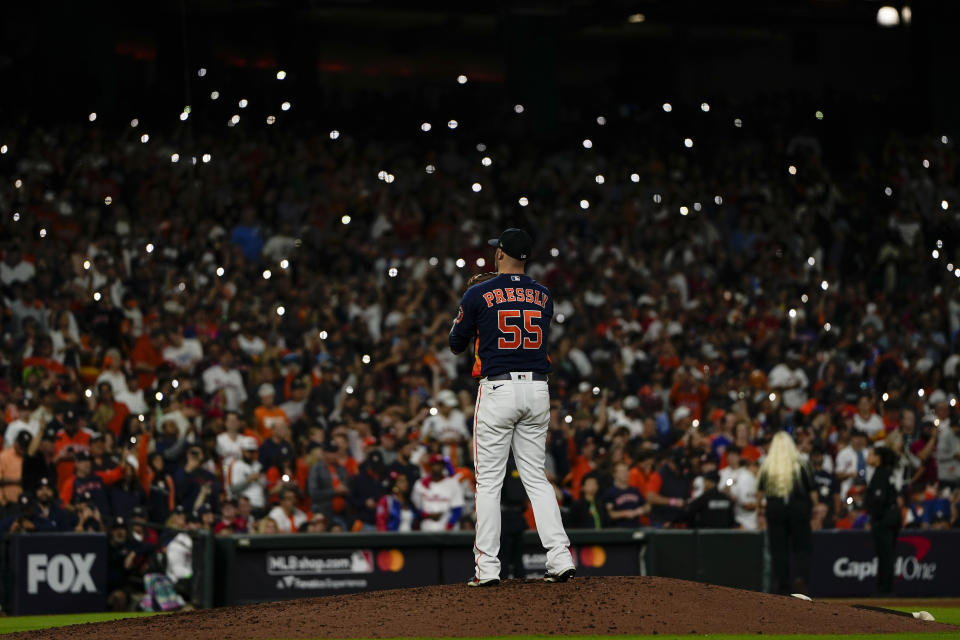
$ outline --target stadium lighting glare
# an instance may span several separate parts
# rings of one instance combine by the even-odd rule
[[[924,159],[922,163],[923,167],[926,168],[930,168],[930,162],[928,159]]]
[[[89,122],[94,122],[97,118],[97,113],[95,112],[91,112],[88,117]]]
[[[554,247],[555,248],[551,248],[550,253],[551,256],[555,258],[559,256],[560,252],[558,248]]]
[[[700,106],[701,110],[706,113],[710,111],[710,106],[707,102],[703,102]]]
[[[584,139],[582,142],[582,146],[586,149],[591,149],[593,145],[592,140],[588,139]]]
[[[5,143],[4,145],[0,146],[0,154],[6,154],[8,151],[8,147]]]
[[[198,77],[203,77],[207,74],[207,70],[204,68],[200,68],[197,73]]]
[[[480,183],[473,183],[471,188],[473,192],[478,193],[482,190],[482,187]]]
[[[714,197],[714,201],[717,206],[722,205],[723,201],[723,200],[722,196],[718,195]]]
[[[337,130],[331,130],[329,134],[329,138],[332,140],[337,140],[340,136],[340,132]]]
[[[627,21],[632,24],[636,24],[645,22],[645,15],[641,13],[636,13],[628,16]]]
[[[460,74],[457,78],[457,82],[462,85],[467,83],[468,79],[466,75]]]
[[[668,113],[672,111],[672,107],[671,103],[667,102],[666,102],[662,104],[663,111]]]
[[[458,124],[457,120],[451,119],[447,124],[448,128],[452,130],[457,128]]]
[[[219,99],[220,93],[219,95],[219,91],[213,90],[210,95],[210,99],[215,101],[215,100]]]
[[[903,24],[911,24],[912,20],[912,9],[909,5],[902,7],[901,14],[901,20]]]
[[[393,278],[397,277],[398,273],[398,269],[395,267],[390,267],[388,270],[388,277]]]
[[[815,116],[817,120],[822,120],[824,116],[823,117],[823,113],[820,109],[815,112]]]
[[[111,205],[113,201],[112,197],[110,196],[106,196],[104,199],[104,204],[107,206]]]
[[[139,124],[139,120],[135,118],[131,120],[130,124],[131,128],[136,128]]]
[[[631,173],[630,178],[631,182],[636,183],[640,182],[640,175],[636,173]]]
[[[599,126],[603,126],[605,125],[607,121],[605,117],[603,116],[597,116],[596,121]]]
[[[492,165],[492,160],[490,157],[486,156],[482,158],[481,163],[483,166],[488,167]]]
[[[689,210],[687,206],[681,206],[679,210],[679,211],[682,216],[686,216],[689,214]]]
[[[523,207],[524,207],[528,206],[529,202],[528,198],[524,196],[521,196],[518,201],[519,205]]]
[[[204,163],[208,163],[210,162],[212,157],[210,153],[206,153],[202,155],[202,162]]]
[[[427,122],[423,122],[420,127],[423,132],[428,132],[430,131],[432,127],[431,123]]]
[[[654,194],[652,198],[654,203],[659,204],[662,202],[662,196],[659,194]]]
[[[684,146],[687,148],[692,148],[693,146],[693,140],[690,138],[685,138],[684,141]]]
[[[243,109],[247,107],[249,103],[247,99],[240,99],[238,103],[239,108]]]
[[[287,74],[284,70],[279,70],[276,75],[277,80],[283,80],[285,79]]]
[[[595,182],[598,184],[604,184],[605,180],[605,177],[601,174],[599,174],[595,176]]]
[[[269,126],[270,125],[274,124],[276,120],[275,116],[271,115],[270,115],[266,117],[266,122]]]
[[[456,267],[461,269],[466,265],[466,261],[462,258],[458,258],[455,263]]]
[[[522,114],[525,110],[523,105],[518,103],[514,107],[514,112],[518,114]]]
[[[942,200],[940,205],[943,210],[947,210],[949,208],[949,204],[947,200]]]
[[[478,258],[477,257],[476,263],[477,267],[484,267],[486,263],[485,259],[482,257]]]
[[[876,16],[877,24],[883,27],[892,27],[898,25],[900,22],[900,15],[896,8],[889,6],[883,6],[878,9]]]
[[[287,111],[291,108],[292,104],[288,101],[284,101],[281,105],[281,110],[286,111]]]
[[[791,175],[795,175],[797,174],[797,170],[795,166],[791,164],[788,168],[788,173]]]
[[[225,269],[221,266],[216,269],[216,274],[218,277],[222,277],[225,273]]]
[[[884,192],[885,195],[889,197],[892,196],[893,192],[892,188],[888,186],[889,187],[885,187]]]
[[[590,204],[588,200],[586,199],[581,199],[579,204],[581,208],[585,210],[589,208]]]
[[[739,118],[735,118],[734,122],[734,126],[737,128],[742,128],[742,120]]]
[[[180,157],[178,153],[173,153],[170,158],[172,163],[176,163],[179,161]]]
[[[436,169],[435,165],[431,164],[429,164],[425,167],[425,171],[427,174],[431,174],[435,173]]]

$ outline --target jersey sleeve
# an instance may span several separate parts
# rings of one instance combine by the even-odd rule
[[[472,289],[466,292],[463,297],[449,335],[449,345],[452,352],[458,354],[464,352],[476,333],[477,328],[476,307],[475,302],[476,296]]]

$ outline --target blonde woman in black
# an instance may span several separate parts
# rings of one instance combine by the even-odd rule
[[[757,498],[767,522],[767,532],[772,563],[774,588],[777,593],[806,592],[812,546],[811,516],[813,504],[817,502],[816,491],[811,472],[803,461],[790,435],[785,432],[778,432],[773,438],[769,451],[761,466],[758,477]],[[790,560],[791,550],[794,555],[794,579],[791,588],[790,573]]]

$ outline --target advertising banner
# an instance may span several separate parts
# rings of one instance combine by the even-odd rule
[[[894,595],[903,597],[918,596],[960,596],[960,531],[902,530],[898,540],[895,565]],[[877,562],[871,533],[864,531],[815,532],[813,539],[813,552],[809,590],[811,596],[828,596],[851,597],[870,596],[876,594]]]
[[[623,544],[610,543],[577,545],[571,546],[571,551],[578,576],[615,576],[640,575],[638,544],[628,542]],[[447,584],[467,581],[475,573],[475,561],[471,548],[446,548],[441,550],[442,580]],[[541,579],[545,572],[546,554],[540,544],[527,544],[522,556],[525,575],[520,577],[528,579]],[[507,577],[504,569],[502,573],[503,579]]]
[[[235,556],[234,581],[229,587],[232,591],[232,602],[239,603],[308,597],[383,589],[419,586],[438,583],[437,550],[426,548],[407,548],[403,549],[367,549],[241,550]]]
[[[13,584],[12,613],[16,615],[33,614],[101,612],[106,606],[107,574],[107,540],[104,534],[47,534],[31,533],[13,536],[11,565],[14,569]]]

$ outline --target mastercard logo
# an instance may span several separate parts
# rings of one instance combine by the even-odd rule
[[[398,572],[402,570],[404,566],[404,557],[401,551],[395,550],[383,550],[378,552],[376,561],[378,569],[385,572]]]
[[[605,565],[606,561],[606,553],[603,547],[599,546],[588,546],[580,549],[579,555],[581,564],[586,567],[601,567]]]

